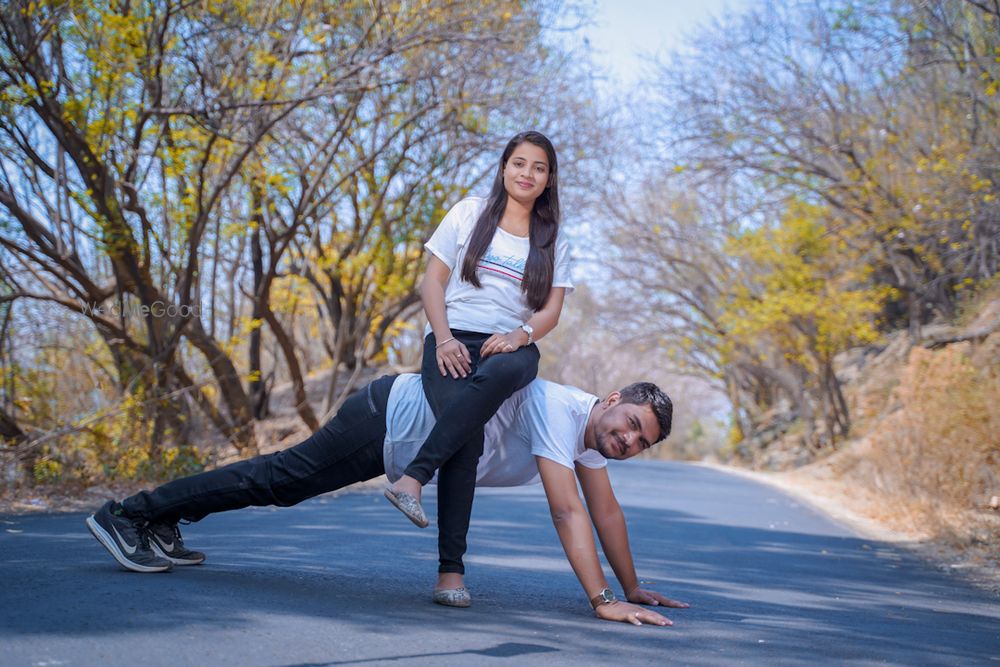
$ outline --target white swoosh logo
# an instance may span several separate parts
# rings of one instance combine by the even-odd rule
[[[165,541],[161,538],[158,539],[161,547],[166,551],[171,553],[174,549],[174,543]]]
[[[130,555],[134,554],[137,550],[138,545],[133,546],[128,544],[128,543],[120,534],[114,526],[112,526],[112,530],[113,530],[119,542],[123,547],[128,554]]]

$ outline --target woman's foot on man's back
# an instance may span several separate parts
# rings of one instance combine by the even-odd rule
[[[417,526],[423,528],[428,526],[429,522],[420,502],[422,487],[414,478],[405,475],[383,491],[385,497]]]

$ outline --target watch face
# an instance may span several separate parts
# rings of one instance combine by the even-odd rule
[[[616,600],[614,593],[609,589],[605,589],[600,593],[604,601],[609,603]]]
[[[525,332],[529,334],[533,334],[533,327],[527,324],[525,324],[521,325],[521,327]]]

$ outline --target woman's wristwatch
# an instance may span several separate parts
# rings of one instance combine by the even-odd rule
[[[526,345],[531,345],[533,341],[533,327],[526,323],[522,323],[519,328],[527,334],[528,338]]]

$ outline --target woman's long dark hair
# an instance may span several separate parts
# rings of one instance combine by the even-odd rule
[[[508,143],[503,151],[487,203],[470,237],[461,272],[462,279],[477,287],[482,287],[476,272],[478,263],[489,246],[505,211],[508,196],[504,184],[504,170],[507,162],[515,149],[525,141],[544,149],[549,163],[548,185],[534,202],[530,219],[529,240],[530,248],[523,275],[522,288],[529,306],[535,311],[543,307],[551,290],[554,275],[555,253],[560,217],[558,195],[558,174],[556,152],[548,138],[536,131],[527,131],[515,135]]]

